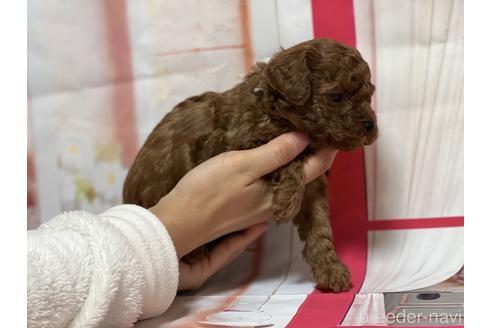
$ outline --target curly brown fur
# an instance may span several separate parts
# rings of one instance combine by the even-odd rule
[[[277,223],[293,219],[298,228],[300,237],[305,243],[303,254],[310,267],[314,278],[321,288],[339,291],[349,289],[351,275],[335,253],[331,228],[328,219],[327,193],[325,180],[321,177],[304,187],[303,163],[305,156],[326,145],[342,150],[352,150],[371,143],[377,138],[376,116],[370,105],[374,87],[370,81],[370,70],[358,51],[350,47],[328,39],[317,39],[302,43],[276,54],[268,64],[258,63],[242,82],[224,93],[209,92],[187,99],[179,104],[157,125],[144,144],[128,174],[124,188],[124,202],[137,204],[148,208],[169,192],[186,173],[202,162],[222,152],[254,148],[286,132],[297,130],[309,135],[310,143],[304,152],[288,165],[265,177],[272,184],[273,196],[272,212]]]

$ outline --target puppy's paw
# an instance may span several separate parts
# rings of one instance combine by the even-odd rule
[[[340,262],[335,262],[324,268],[313,268],[313,275],[316,282],[317,282],[320,289],[325,289],[336,293],[348,290],[351,285],[351,278],[350,273],[346,265]]]

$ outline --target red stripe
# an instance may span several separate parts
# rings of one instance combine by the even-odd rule
[[[331,38],[354,47],[356,46],[356,38],[354,18],[353,0],[338,0],[334,1],[318,0],[312,0],[313,30],[315,38]]]
[[[413,219],[404,219],[382,220],[368,221],[368,230],[388,230],[411,229],[441,228],[452,227],[464,227],[464,216],[458,216],[456,217],[425,218]]]
[[[334,236],[335,246],[338,255],[351,271],[353,287],[350,292],[358,292],[364,280],[367,256],[367,236],[366,223],[368,219],[367,215],[365,175],[364,164],[364,151],[361,149],[353,152],[343,153],[338,154],[335,162],[333,166],[330,170],[329,185],[330,205],[330,218]]]
[[[327,294],[316,290],[308,297],[288,326],[293,327],[331,327],[340,324],[352,302],[355,294],[359,291],[364,279],[367,257],[367,232],[366,228],[367,216],[364,156],[363,149],[355,151],[339,153],[330,171],[329,184],[330,206],[330,219],[334,234],[336,251],[339,256],[351,271],[353,286],[349,292],[338,294]],[[355,47],[355,26],[352,0],[325,1],[321,0],[312,0],[313,28],[315,38],[330,38]]]
[[[114,132],[115,138],[120,144],[122,148],[122,160],[125,165],[129,166],[135,157],[138,150],[137,130],[135,112],[135,101],[133,85],[133,73],[131,49],[129,37],[126,0],[106,0],[102,2],[105,16],[108,53],[113,74],[113,106]]]
[[[295,327],[324,328],[335,327],[342,321],[347,309],[352,303],[354,295],[349,293],[337,294],[324,294],[314,293],[309,295],[299,309],[296,315],[287,326],[288,328]]]

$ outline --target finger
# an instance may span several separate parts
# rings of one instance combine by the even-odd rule
[[[225,239],[212,249],[209,255],[191,264],[180,261],[180,276],[178,289],[183,290],[194,289],[198,288],[216,272],[234,259],[246,249],[248,245],[261,235],[265,231],[267,226],[266,223],[261,223],[253,226],[243,231],[230,236]]]
[[[254,241],[267,230],[267,222],[262,222],[242,231],[229,236],[213,248],[209,257],[210,263],[210,270],[207,278],[229,263],[237,257]]]
[[[284,134],[257,148],[245,151],[247,160],[246,163],[246,169],[253,181],[292,161],[298,154],[302,152],[309,142],[306,136],[298,132],[290,132]]]
[[[332,165],[336,155],[337,150],[330,147],[326,147],[319,150],[309,157],[304,164],[305,182],[308,183],[312,181],[327,171]]]
[[[197,283],[198,278],[194,276],[194,272],[192,267],[187,263],[180,260],[179,263],[179,269],[178,290],[180,291],[192,289],[196,284],[198,288],[198,281]]]

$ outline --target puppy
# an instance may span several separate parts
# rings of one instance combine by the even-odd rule
[[[303,162],[308,154],[326,145],[346,151],[370,144],[377,138],[378,132],[375,113],[370,105],[375,86],[371,84],[369,67],[357,50],[329,39],[314,39],[279,52],[267,63],[258,63],[241,83],[222,93],[208,92],[187,99],[180,103],[155,127],[137,156],[126,178],[123,195],[124,202],[136,204],[147,208],[152,206],[171,190],[186,173],[202,162],[223,152],[250,149],[261,145],[285,132],[300,131],[309,136],[310,144],[294,161],[264,178],[270,183],[273,194],[272,213],[277,222],[293,220],[304,243],[303,256],[310,266],[313,277],[321,288],[339,292],[350,288],[350,273],[335,253],[332,232],[328,218],[327,189],[325,176],[304,186]]]

